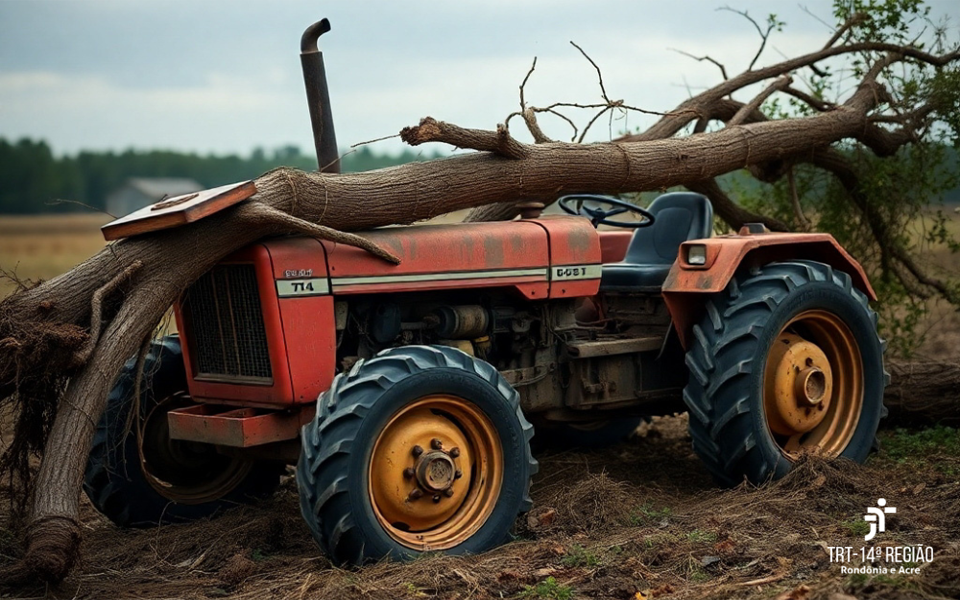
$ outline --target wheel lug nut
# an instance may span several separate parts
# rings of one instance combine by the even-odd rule
[[[408,498],[410,500],[416,500],[422,497],[423,496],[423,492],[420,488],[415,488],[409,493]]]
[[[423,449],[420,445],[415,445],[412,449],[412,453],[415,458],[419,457],[423,453]]]
[[[442,443],[440,439],[438,438],[433,438],[431,441],[431,445],[432,449],[436,450],[440,450],[442,447]]]
[[[409,467],[404,469],[403,474],[404,478],[409,479],[413,478],[415,473],[413,468]]]
[[[457,469],[454,474],[454,478],[457,479],[461,478],[463,473],[462,474],[462,470],[458,469]]]
[[[460,456],[460,451],[458,447],[455,447],[450,449],[449,454],[452,458],[456,458]]]
[[[439,503],[441,499],[441,496],[439,495],[434,495],[433,498],[433,502],[435,503]]]
[[[452,488],[446,488],[448,489],[444,490],[444,495],[448,498],[453,496],[454,492]]]

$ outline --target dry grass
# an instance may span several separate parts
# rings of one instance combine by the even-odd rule
[[[715,488],[691,450],[684,417],[658,419],[633,440],[604,451],[585,454],[566,452],[540,455],[542,469],[534,488],[535,511],[556,513],[545,527],[521,518],[517,525],[518,540],[476,557],[429,556],[407,564],[385,562],[360,568],[337,568],[320,555],[301,520],[293,481],[287,480],[274,499],[254,507],[240,507],[215,520],[139,531],[118,529],[84,505],[84,563],[59,589],[14,589],[17,597],[88,598],[231,598],[237,600],[269,598],[548,598],[567,589],[572,598],[633,598],[638,590],[667,598],[771,598],[800,588],[799,600],[830,599],[835,592],[862,598],[933,598],[960,595],[956,573],[960,571],[960,484],[949,474],[960,468],[960,456],[945,454],[904,462],[882,451],[864,466],[808,459],[783,480],[757,488],[746,486],[729,491]],[[880,496],[899,507],[881,544],[928,544],[937,549],[936,558],[917,575],[865,578],[844,575],[830,561],[826,546],[863,546],[862,532],[852,526]],[[19,551],[12,536],[0,537],[0,567]]]
[[[88,258],[104,247],[105,243],[98,228],[110,220],[108,216],[96,214],[92,215],[71,215],[0,216],[0,269],[14,275],[21,280],[49,279],[66,271]],[[0,279],[0,299],[16,289],[15,283],[8,279]]]
[[[960,360],[960,312],[944,300],[932,299],[926,303],[929,314],[914,332],[920,341],[915,358],[941,361]],[[945,281],[960,281],[960,254],[954,253],[944,244],[926,241],[931,221],[918,218],[911,227],[911,235],[918,245],[917,262],[924,267],[930,275]],[[960,241],[960,213],[947,207],[943,209],[947,219],[945,224],[947,233],[955,240]]]

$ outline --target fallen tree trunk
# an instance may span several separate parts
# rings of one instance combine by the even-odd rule
[[[912,426],[939,424],[954,426],[960,425],[960,364],[947,362],[921,361],[895,361],[888,361],[887,368],[891,376],[891,382],[885,391],[884,402],[890,412],[883,425],[887,427]]]
[[[550,201],[562,194],[587,191],[606,193],[664,188],[682,182],[705,180],[756,162],[781,160],[861,130],[866,125],[865,116],[873,90],[868,85],[853,106],[808,118],[756,123],[680,139],[584,145],[560,143],[525,145],[513,141],[511,157],[481,153],[373,172],[336,175],[277,169],[256,180],[258,192],[251,200],[216,216],[175,230],[140,236],[114,243],[67,274],[4,300],[0,339],[14,339],[19,346],[0,363],[0,386],[11,386],[22,366],[15,356],[44,355],[46,367],[72,368],[75,350],[85,339],[81,333],[89,326],[92,295],[138,259],[146,268],[136,279],[142,282],[165,277],[175,278],[177,288],[160,299],[165,311],[179,292],[227,254],[265,235],[306,230],[311,223],[338,230],[354,231],[392,224],[406,224],[458,210],[492,203],[497,213],[486,217],[515,216],[517,201],[534,200]],[[497,148],[501,134],[458,129],[427,117],[419,126],[404,130],[402,137],[413,145],[434,141],[465,147],[469,142],[482,149]],[[48,324],[39,338],[22,330],[39,319]],[[189,271],[171,270],[173,261],[189,255]],[[261,204],[275,211],[255,210]]]

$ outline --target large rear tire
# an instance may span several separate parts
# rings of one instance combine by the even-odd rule
[[[877,318],[864,294],[852,286],[850,275],[811,260],[770,264],[738,275],[724,291],[708,300],[703,320],[693,328],[693,342],[685,360],[691,374],[683,396],[690,413],[689,426],[693,447],[713,476],[724,485],[735,485],[746,479],[756,484],[785,475],[802,452],[811,452],[863,462],[874,446],[879,420],[887,413],[882,403],[884,388],[889,378],[883,367],[884,342],[877,336]]]
[[[169,410],[190,404],[186,392],[186,377],[179,339],[173,335],[151,345],[144,364],[140,406],[141,420],[134,419],[128,428],[128,418],[133,405],[135,358],[127,362],[108,398],[107,406],[96,430],[85,475],[83,488],[94,507],[117,525],[125,527],[143,527],[195,520],[210,516],[231,506],[268,496],[278,488],[281,469],[276,465],[249,462],[219,454],[212,445],[170,440],[166,419]],[[141,431],[142,450],[138,442],[137,426]]]
[[[430,550],[456,554],[484,552],[507,541],[517,516],[530,508],[529,485],[538,465],[529,451],[533,429],[520,412],[518,394],[492,366],[453,348],[438,346],[408,346],[384,351],[373,359],[358,362],[349,373],[337,375],[330,390],[321,395],[315,419],[303,427],[301,457],[296,470],[302,514],[319,546],[337,563],[358,564],[387,557],[406,559]]]

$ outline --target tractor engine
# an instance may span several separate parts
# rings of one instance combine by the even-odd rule
[[[347,343],[338,345],[341,368],[348,369],[357,358],[368,358],[389,347],[417,344],[427,345],[434,344],[451,346],[496,365],[502,370],[532,364],[541,319],[538,310],[524,310],[520,302],[506,293],[493,294],[484,299],[486,305],[450,303],[458,298],[443,298],[446,302],[438,304],[436,294],[426,295],[414,294],[391,301],[375,298],[360,300],[347,310],[348,318],[344,331],[338,331],[338,335],[347,339]],[[471,298],[464,294],[463,302],[477,302],[476,294]]]

